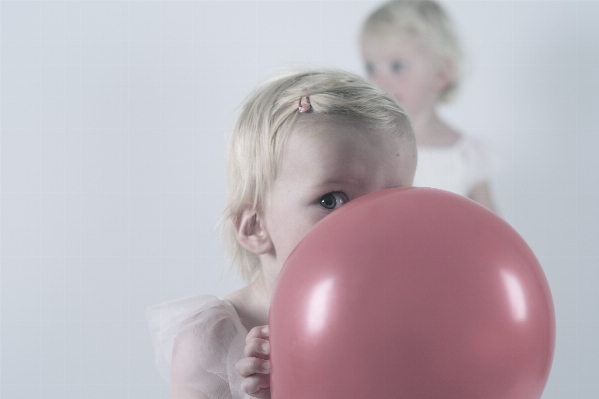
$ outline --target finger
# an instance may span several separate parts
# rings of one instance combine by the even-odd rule
[[[270,396],[270,375],[253,375],[242,380],[241,386],[242,390],[247,394],[259,398],[266,398]],[[268,392],[268,396],[264,396],[265,390],[269,391]]]
[[[254,357],[267,358],[270,353],[270,346],[269,342],[263,339],[258,338],[254,338],[246,342],[244,349],[244,353],[246,357]]]
[[[250,341],[249,340],[257,338],[262,339],[268,340],[269,334],[269,330],[268,325],[263,325],[265,326],[258,326],[251,329],[246,337],[246,342]]]
[[[257,374],[270,374],[270,361],[252,357],[240,359],[236,364],[236,370],[241,376],[246,378],[252,375]]]
[[[271,397],[270,388],[262,388],[255,392],[256,393],[252,394],[252,398],[261,399],[271,399]]]

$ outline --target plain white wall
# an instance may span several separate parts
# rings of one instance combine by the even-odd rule
[[[2,187],[1,350],[1,396],[5,398],[166,398],[167,386],[156,372],[144,311],[149,304],[198,293],[224,295],[242,285],[232,274],[223,274],[224,257],[215,226],[224,200],[225,141],[237,106],[257,83],[282,67],[321,66],[339,67],[363,74],[356,41],[360,23],[379,1],[109,2],[2,2],[1,7],[1,183]],[[543,398],[599,398],[599,295],[596,288],[599,282],[599,188],[598,133],[599,89],[599,3],[567,1],[444,1],[460,30],[471,59],[471,71],[456,102],[441,111],[461,131],[485,139],[501,157],[502,165],[493,183],[500,212],[525,238],[541,261],[552,288],[557,316],[557,345],[553,370]]]

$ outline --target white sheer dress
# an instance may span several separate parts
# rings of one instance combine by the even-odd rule
[[[453,145],[446,147],[440,147],[418,146],[418,162],[413,185],[417,187],[429,187],[441,189],[462,195],[466,197],[477,183],[490,179],[495,169],[496,159],[492,157],[490,151],[478,140],[463,136]]]
[[[172,368],[176,367],[178,375],[183,383],[201,392],[211,399],[245,399],[250,397],[241,391],[241,377],[234,368],[237,361],[244,357],[243,351],[247,333],[231,302],[209,295],[199,295],[170,301],[147,308],[148,322],[154,345],[157,366],[165,381],[170,382]]]

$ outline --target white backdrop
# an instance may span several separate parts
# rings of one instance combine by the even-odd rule
[[[356,41],[360,23],[379,1],[217,2],[126,1],[8,2],[1,2],[1,253],[1,398],[166,398],[168,388],[156,372],[144,310],[149,304],[198,293],[224,295],[242,285],[233,275],[222,272],[224,260],[216,226],[224,198],[225,140],[237,106],[256,84],[280,68],[291,66],[335,66],[363,74]],[[599,109],[599,3],[592,1],[444,1],[460,30],[471,59],[471,71],[456,102],[442,112],[460,130],[490,142],[503,161],[493,185],[500,213],[526,238],[543,265],[554,295],[558,333],[554,366],[543,398],[599,398],[599,226],[599,160],[599,128],[596,119]]]

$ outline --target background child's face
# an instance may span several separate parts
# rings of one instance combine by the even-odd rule
[[[370,127],[354,123],[339,117],[306,116],[314,120],[298,124],[291,132],[282,154],[278,174],[268,195],[262,221],[274,248],[268,255],[273,262],[263,270],[275,278],[290,253],[309,230],[320,220],[343,204],[366,194],[389,188],[411,186],[416,165],[416,155],[415,144],[399,137],[369,133]]]
[[[448,85],[447,72],[419,38],[384,36],[370,34],[366,34],[362,41],[362,53],[369,79],[387,93],[395,97],[406,110],[410,116],[414,117],[433,108],[436,104],[442,91]]]

